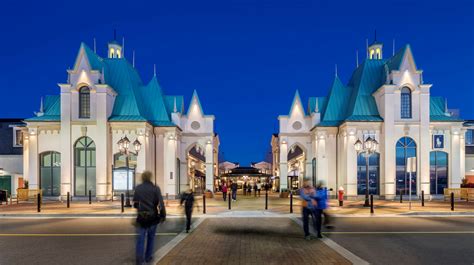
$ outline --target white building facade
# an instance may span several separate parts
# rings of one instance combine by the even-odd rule
[[[369,156],[369,180],[368,184],[370,193],[383,198],[391,199],[401,193],[408,194],[411,181],[412,194],[438,195],[443,193],[444,188],[459,187],[465,173],[465,131],[463,121],[449,113],[445,99],[431,96],[430,89],[432,85],[423,82],[423,71],[417,68],[410,46],[406,45],[391,57],[387,59],[383,59],[382,44],[375,42],[367,49],[367,59],[355,69],[348,83],[344,85],[336,75],[328,95],[324,97],[310,97],[306,109],[297,90],[289,114],[279,116],[279,133],[272,136],[272,148],[274,163],[274,174],[280,178],[280,189],[301,187],[303,177],[309,177],[315,182],[324,181],[327,187],[336,191],[339,187],[343,187],[348,197],[356,197],[365,193],[367,183],[365,154],[357,152],[354,145],[358,139],[363,141],[370,137],[378,142],[377,151]],[[416,157],[416,170],[411,179],[406,172],[408,157]]]
[[[198,95],[194,92],[187,111],[185,109],[183,96],[166,95],[159,85],[155,75],[148,84],[144,84],[134,66],[125,59],[122,45],[114,41],[109,43],[107,59],[98,55],[85,44],[81,44],[73,69],[68,70],[68,82],[59,84],[59,95],[47,96],[41,102],[41,108],[35,117],[25,120],[23,151],[24,178],[29,182],[30,189],[42,189],[44,196],[65,197],[68,192],[75,197],[88,196],[89,191],[99,200],[112,198],[114,191],[115,172],[126,167],[126,156],[119,150],[118,141],[126,137],[130,140],[129,167],[132,171],[134,185],[138,185],[141,173],[146,170],[153,172],[155,176],[154,182],[160,186],[163,194],[168,194],[171,198],[188,188],[195,188],[194,183],[199,182],[202,189],[212,190],[213,179],[217,173],[217,159],[219,140],[214,131],[214,116],[204,114]],[[133,147],[136,139],[141,145],[138,153]],[[203,175],[196,176],[194,168],[198,166]]]

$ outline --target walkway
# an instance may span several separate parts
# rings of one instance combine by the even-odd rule
[[[352,264],[320,240],[305,241],[302,235],[302,228],[293,221],[287,218],[207,218],[202,224],[161,259],[157,264],[207,264],[299,264]]]

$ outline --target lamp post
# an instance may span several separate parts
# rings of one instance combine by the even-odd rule
[[[125,206],[127,207],[131,207],[129,189],[129,158],[131,153],[133,153],[129,150],[130,144],[130,140],[125,136],[125,137],[120,139],[117,143],[119,150],[121,154],[125,155],[126,159],[127,177],[127,189],[126,193],[127,197],[126,198],[126,202]],[[141,143],[140,143],[137,138],[133,143],[134,149],[135,149],[135,153],[137,156],[141,148]]]
[[[368,207],[370,206],[369,199],[369,161],[370,155],[371,155],[376,152],[378,144],[378,142],[370,137],[369,137],[362,143],[363,142],[358,139],[355,143],[354,145],[356,152],[357,150],[357,154],[365,153],[366,163],[366,185],[365,198],[364,207]]]

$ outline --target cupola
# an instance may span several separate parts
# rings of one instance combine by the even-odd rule
[[[382,58],[382,51],[383,45],[382,43],[377,41],[376,37],[376,33],[375,31],[374,41],[371,45],[367,47],[367,53],[368,59],[375,60],[381,60]]]
[[[114,31],[114,40],[108,43],[108,58],[122,58],[123,56],[123,48],[116,40],[116,31]]]

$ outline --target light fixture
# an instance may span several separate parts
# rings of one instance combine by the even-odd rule
[[[135,150],[137,153],[139,152],[141,148],[141,144],[138,140],[137,138],[133,143]]]
[[[360,152],[362,149],[362,142],[358,139],[355,143],[354,145],[355,147],[356,152]]]

